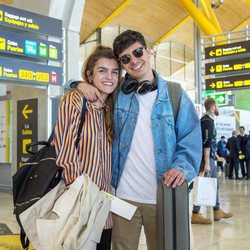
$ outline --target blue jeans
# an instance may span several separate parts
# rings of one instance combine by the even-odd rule
[[[217,191],[216,200],[216,204],[213,208],[214,210],[218,210],[220,209],[220,205],[218,192],[219,188],[219,181],[217,177],[217,167],[215,165],[214,159],[210,158],[210,172],[208,173],[206,172],[204,176],[207,177],[209,175],[210,177],[217,178]],[[194,205],[193,207],[193,211],[191,212],[195,213],[199,213],[200,209],[200,206],[196,206]]]

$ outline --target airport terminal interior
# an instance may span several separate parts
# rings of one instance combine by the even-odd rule
[[[115,37],[124,31],[130,29],[138,30],[145,36],[147,44],[151,49],[150,65],[166,80],[180,83],[192,101],[199,117],[205,113],[204,102],[209,97],[215,98],[221,114],[215,118],[218,142],[223,135],[226,141],[231,137],[234,130],[240,133],[240,126],[244,126],[246,135],[250,135],[250,0],[98,0],[0,0],[0,250],[22,249],[19,238],[19,227],[13,214],[13,190],[12,177],[15,173],[30,156],[24,147],[33,141],[47,140],[57,118],[57,110],[62,96],[69,88],[70,80],[82,80],[81,69],[86,59],[98,44],[111,47]],[[218,165],[217,170],[220,189],[219,193],[222,210],[233,212],[233,217],[214,222],[212,207],[201,207],[201,214],[213,221],[210,225],[192,224],[191,219],[193,203],[193,191],[189,192],[190,238],[190,250],[250,250],[250,179],[244,178],[240,169],[238,179],[229,179],[226,167],[222,170]],[[142,230],[140,240],[139,250],[147,250],[145,235]],[[224,166],[229,165],[224,158]]]

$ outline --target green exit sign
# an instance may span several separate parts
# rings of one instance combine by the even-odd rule
[[[226,94],[209,94],[205,96],[208,98],[214,98],[216,101],[218,105],[226,105]]]

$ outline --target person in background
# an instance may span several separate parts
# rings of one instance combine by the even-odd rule
[[[203,154],[202,158],[200,171],[205,173],[205,176],[209,176],[212,177],[217,178],[217,191],[216,204],[213,209],[214,213],[214,221],[218,221],[224,218],[229,218],[234,215],[230,212],[226,212],[220,208],[219,193],[219,182],[217,176],[217,169],[215,165],[216,151],[217,146],[216,145],[216,130],[214,122],[214,117],[219,115],[218,106],[214,98],[207,98],[204,103],[206,111],[206,114],[202,116],[200,120],[202,133],[203,149]],[[193,208],[191,220],[191,223],[196,224],[211,224],[212,220],[204,217],[200,212],[200,206],[193,205]]]
[[[217,146],[217,154],[220,158],[224,158],[222,159],[217,159],[217,166],[221,168],[222,171],[224,171],[224,167],[223,163],[225,158],[226,158],[227,154],[227,150],[226,145],[225,136],[221,136],[220,141],[218,141]]]
[[[121,68],[111,48],[102,46],[98,46],[87,60],[85,66],[82,71],[82,75],[86,82],[96,87],[99,91],[102,98],[102,103],[98,100],[95,102],[86,101],[86,113],[81,136],[79,142],[78,147],[74,146],[77,140],[77,133],[80,122],[82,108],[84,99],[80,92],[75,89],[67,92],[63,98],[58,111],[58,120],[55,127],[54,132],[53,142],[55,146],[56,154],[56,164],[64,168],[63,175],[66,185],[70,185],[77,177],[83,173],[89,176],[92,181],[102,190],[111,193],[111,159],[113,135],[113,99],[112,94],[117,87],[120,76]],[[97,250],[111,250],[111,236],[113,223],[110,215],[109,215],[101,237],[101,241],[97,246]]]
[[[235,173],[235,179],[239,180],[243,179],[239,177],[239,155],[242,154],[238,138],[237,137],[237,132],[238,131],[234,130],[232,132],[232,137],[229,138],[227,142],[227,148],[229,151],[229,179],[234,179],[233,173],[233,169]]]
[[[193,104],[185,91],[181,88],[180,99],[180,106],[176,122],[174,118],[168,90],[168,81],[164,80],[157,72],[152,69],[150,64],[151,50],[147,45],[143,36],[139,31],[127,30],[116,37],[113,43],[114,54],[126,72],[125,80],[117,97],[114,115],[114,137],[112,157],[113,164],[112,171],[112,186],[117,197],[137,206],[137,210],[130,221],[114,214],[113,242],[112,246],[114,250],[138,249],[141,230],[143,225],[148,250],[156,250],[156,204],[157,182],[163,177],[165,185],[175,187],[182,184],[185,180],[190,183],[197,175],[201,156],[201,132],[199,120]],[[95,100],[99,95],[97,90],[89,87],[86,83],[79,83],[77,87],[89,98]]]
[[[247,136],[247,140],[245,148],[246,152],[245,151],[246,155],[247,169],[247,178],[245,179],[250,179],[250,129],[249,131],[249,135]]]
[[[240,133],[237,137],[239,141],[240,150],[241,152],[240,157],[240,161],[239,159],[241,169],[242,177],[243,178],[247,178],[248,175],[247,170],[246,163],[247,165],[246,158],[246,149],[247,135],[245,133],[245,128],[244,126],[240,126],[239,129]]]

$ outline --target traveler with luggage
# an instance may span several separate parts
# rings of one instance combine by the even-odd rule
[[[142,225],[146,236],[147,248],[151,250],[156,250],[156,202],[157,180],[164,178],[165,185],[175,187],[182,184],[185,180],[190,182],[197,176],[201,154],[201,134],[199,120],[193,104],[182,88],[180,92],[180,103],[176,122],[172,110],[168,87],[168,81],[164,80],[156,71],[152,70],[150,63],[151,51],[141,33],[129,29],[116,37],[113,43],[114,52],[126,72],[125,80],[117,97],[114,115],[114,137],[112,157],[112,182],[116,196],[138,207],[130,222],[119,216],[114,215],[113,242],[113,249],[117,250],[132,249],[138,249]],[[89,87],[85,83],[81,83],[77,86],[86,97],[95,100],[99,95],[97,90]],[[175,94],[174,99],[179,99],[179,95]]]
[[[98,46],[86,61],[85,66],[82,71],[83,79],[94,86],[99,90],[102,97],[102,103],[98,100],[95,102],[86,101],[86,112],[82,132],[80,136],[78,145],[76,148],[77,134],[78,127],[81,126],[80,120],[82,108],[84,101],[82,94],[76,89],[67,92],[63,98],[58,111],[58,121],[55,125],[53,142],[55,146],[58,166],[63,167],[63,175],[66,185],[71,185],[80,174],[85,174],[102,190],[109,193],[111,192],[111,152],[113,137],[113,99],[112,94],[118,85],[121,70],[118,62],[111,48],[102,46]],[[109,215],[101,238],[101,242],[97,245],[97,249],[106,250],[111,249],[111,229],[113,225],[111,215]]]
[[[205,173],[205,176],[209,176],[215,178],[217,178],[217,169],[215,165],[216,151],[217,146],[216,145],[216,130],[214,122],[214,117],[219,115],[218,106],[214,98],[207,98],[204,103],[206,111],[206,114],[202,116],[200,120],[202,132],[203,150],[203,154],[202,158],[200,171]],[[234,215],[230,212],[226,212],[220,208],[219,193],[219,184],[217,179],[217,190],[216,205],[213,207],[214,221],[218,221],[223,218],[229,218]],[[212,220],[204,217],[200,212],[200,206],[194,205],[192,213],[191,222],[195,224],[211,224]]]

